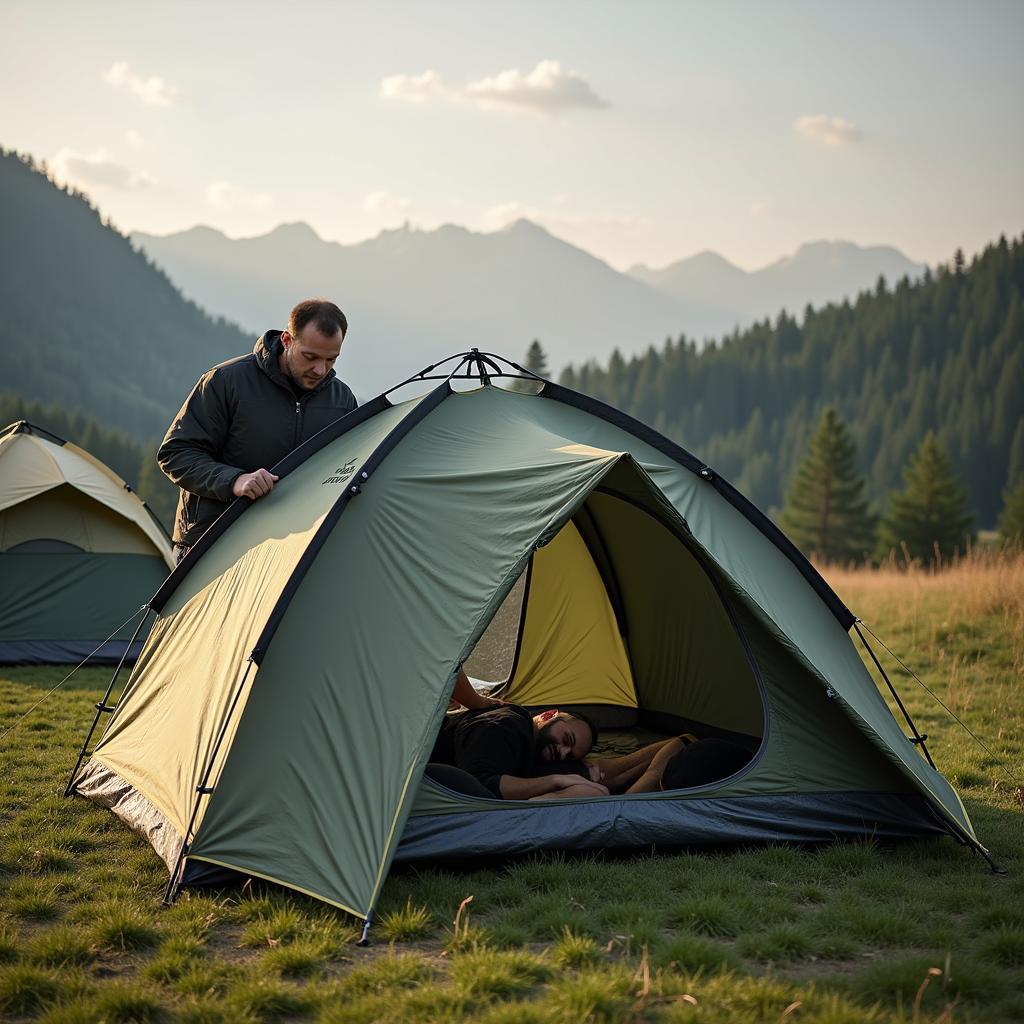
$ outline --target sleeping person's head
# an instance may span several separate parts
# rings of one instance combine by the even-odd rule
[[[580,714],[571,714],[552,709],[533,716],[536,727],[536,757],[539,762],[559,762],[582,759],[592,750],[597,738],[597,729],[587,716]]]

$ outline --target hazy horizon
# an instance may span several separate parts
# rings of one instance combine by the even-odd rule
[[[365,238],[348,241],[323,237],[315,226],[303,221],[283,221],[266,229],[251,233],[232,234],[209,223],[200,222],[177,230],[161,233],[139,231],[123,232],[128,235],[136,234],[155,237],[170,237],[196,230],[207,230],[219,233],[229,241],[246,241],[263,238],[283,228],[302,226],[311,229],[323,242],[351,248],[374,240],[385,234],[405,231],[427,233],[447,228],[454,228],[481,235],[496,234],[510,230],[518,220],[488,231],[453,222],[447,222],[428,228],[409,222],[391,227],[385,227]],[[656,270],[704,255],[718,256],[747,273],[756,273],[794,256],[801,249],[818,245],[856,245],[862,249],[883,248],[899,249],[885,242],[863,245],[844,239],[812,238],[798,244],[792,251],[782,253],[763,264],[748,268],[741,267],[714,250],[704,249],[683,255],[657,267],[646,264],[647,269]],[[565,242],[575,245],[529,218],[519,218]],[[602,257],[579,246],[575,246],[598,259]],[[964,257],[969,261],[976,253],[967,250]],[[616,269],[626,272],[640,263]],[[953,253],[938,262],[948,263]],[[996,242],[999,238],[992,238],[985,245]],[[1007,238],[1017,236],[1006,231]]]

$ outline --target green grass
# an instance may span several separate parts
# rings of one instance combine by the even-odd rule
[[[184,894],[171,909],[160,906],[166,869],[145,843],[109,814],[80,799],[63,800],[62,789],[107,674],[86,669],[6,738],[0,757],[0,1019],[59,1022],[130,1021],[255,1024],[264,1021],[532,1024],[782,1021],[818,1024],[854,1022],[1005,1022],[1024,1019],[1024,812],[1007,777],[914,684],[898,684],[941,769],[958,782],[977,831],[1009,874],[993,876],[980,858],[949,840],[882,846],[861,841],[811,850],[784,846],[626,856],[543,854],[479,868],[420,866],[394,869],[383,890],[371,948],[357,948],[358,923],[321,903],[270,885]],[[1020,774],[1024,743],[1024,598],[983,579],[892,579],[853,574],[841,577],[840,594],[920,672],[927,683]],[[60,669],[0,669],[0,731],[63,675]]]
[[[433,918],[428,908],[424,905],[414,906],[410,897],[402,908],[391,911],[384,911],[380,914],[377,926],[382,937],[389,942],[398,942],[421,938],[430,934],[433,930]]]

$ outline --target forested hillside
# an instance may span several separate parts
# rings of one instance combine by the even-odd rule
[[[856,443],[860,467],[867,477],[869,498],[881,508],[889,491],[901,485],[900,471],[930,429],[950,457],[980,526],[993,527],[1002,507],[1002,490],[1024,470],[1024,237],[991,245],[967,266],[959,252],[952,264],[914,284],[903,278],[893,289],[881,278],[875,290],[849,302],[804,311],[801,321],[785,313],[702,349],[683,335],[628,361],[616,353],[605,367],[591,363],[564,371],[560,381],[619,407],[652,424],[713,466],[762,507],[777,508],[826,405],[836,407]]]
[[[132,247],[128,239],[103,222],[84,194],[59,188],[30,160],[0,149],[0,194],[4,199],[0,225],[0,390],[96,416],[101,422],[127,430],[148,441],[161,435],[190,387],[206,368],[251,347],[251,339],[230,323],[212,319],[182,297],[165,275]]]

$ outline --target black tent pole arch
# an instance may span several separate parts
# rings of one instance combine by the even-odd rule
[[[549,380],[518,364],[502,356],[474,348],[468,352],[456,353],[426,367],[383,392],[383,396],[387,396],[407,385],[434,380],[466,380],[477,379],[485,386],[490,383],[490,378],[521,379],[532,380],[542,384],[550,384]],[[438,368],[454,360],[460,360],[452,371],[434,373]],[[511,368],[513,372],[501,369],[501,364]],[[464,373],[458,373],[465,368]]]

